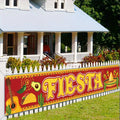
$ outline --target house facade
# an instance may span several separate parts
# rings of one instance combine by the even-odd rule
[[[86,56],[90,54],[90,53],[93,54],[93,33],[96,32],[108,32],[108,30],[98,23],[93,19],[77,7],[74,4],[74,0],[1,0],[0,3],[0,58],[6,58],[6,59],[11,56],[18,58],[20,57],[21,59],[25,56],[29,58],[38,60],[42,59],[45,55],[44,54],[44,45],[47,44],[50,48],[50,55],[57,54],[61,56],[64,56],[68,62],[80,62],[84,56]],[[82,46],[78,36],[79,33],[85,33],[87,37],[86,38],[87,40],[86,45],[87,47],[85,51],[82,51],[81,48]],[[69,37],[66,37],[67,41],[71,44],[64,43],[65,49],[62,53],[61,47],[64,40],[62,40],[62,36],[69,33]],[[68,46],[70,47],[70,51],[67,50]]]

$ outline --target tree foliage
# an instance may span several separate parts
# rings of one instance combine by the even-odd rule
[[[105,27],[109,30],[109,33],[105,34],[106,33],[95,33],[94,36],[94,42],[95,46],[99,46],[103,47],[102,46],[112,49],[112,48],[116,48],[116,49],[120,48],[120,0],[76,0],[75,3],[76,5],[92,17]]]

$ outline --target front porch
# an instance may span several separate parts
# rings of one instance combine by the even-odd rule
[[[50,50],[50,56],[56,54],[65,57],[67,62],[79,62],[83,60],[81,59],[90,54],[90,53],[93,54],[93,32],[86,32],[86,41],[83,46],[81,41],[84,41],[84,39],[81,39],[80,34],[77,32],[72,32],[68,34],[70,34],[70,36],[63,39],[63,35],[67,34],[69,33],[56,32],[57,33],[35,32],[21,32],[15,33],[17,32],[12,33],[6,32],[8,33],[1,33],[0,36],[0,58],[4,58],[7,59],[12,56],[12,57],[19,58],[22,60],[24,56],[33,60],[41,60],[44,56],[45,58],[44,51],[44,45],[46,44],[49,46]],[[65,44],[64,39],[68,39],[66,40],[69,41],[69,45],[67,42]],[[61,47],[64,42],[64,44],[65,48],[64,48],[65,50]],[[85,47],[86,47],[86,49],[82,49]],[[70,50],[66,49],[69,48],[70,48]]]

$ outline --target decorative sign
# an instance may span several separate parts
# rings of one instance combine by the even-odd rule
[[[115,65],[111,66],[105,66],[99,67],[85,68],[75,69],[65,70],[53,71],[36,73],[26,74],[16,75],[6,76],[5,79],[5,104],[6,114],[11,114],[36,108],[44,106],[61,102],[86,96],[93,94],[111,90],[113,89],[117,89],[119,85],[119,67],[118,65]]]

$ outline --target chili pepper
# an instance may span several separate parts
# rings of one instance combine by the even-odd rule
[[[16,92],[20,94],[23,93],[26,89],[26,85],[22,85],[24,86],[18,91]]]

